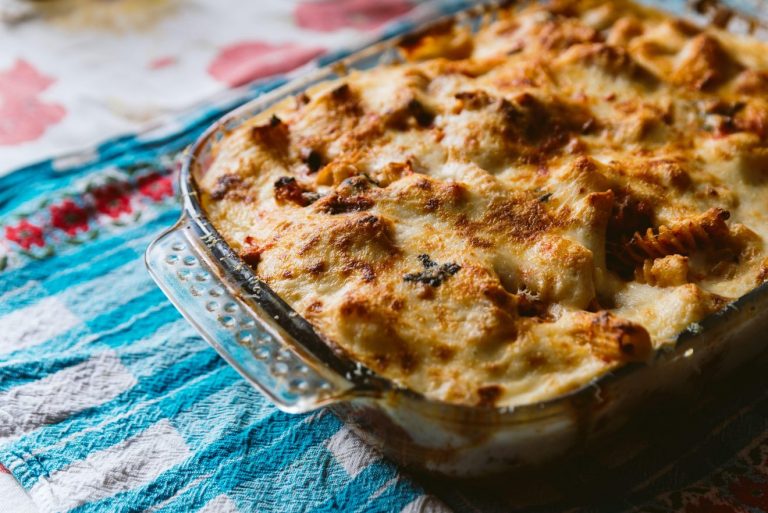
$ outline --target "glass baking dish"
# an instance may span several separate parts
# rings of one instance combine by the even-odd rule
[[[181,313],[226,360],[282,410],[297,413],[327,406],[367,442],[402,464],[450,476],[473,477],[539,465],[587,448],[626,423],[641,406],[655,400],[691,397],[702,380],[716,380],[761,353],[768,328],[768,283],[759,287],[680,335],[675,345],[657,350],[650,364],[629,364],[572,392],[547,401],[511,408],[473,407],[434,401],[397,385],[334,353],[307,322],[271,291],[231,249],[206,218],[199,201],[196,181],[210,166],[217,141],[229,131],[279,101],[299,93],[317,83],[342,77],[350,70],[365,69],[400,59],[396,44],[403,38],[445,21],[445,17],[417,27],[414,31],[369,47],[330,66],[298,74],[290,83],[231,112],[210,127],[187,152],[179,180],[184,212],[177,223],[158,237],[146,250],[146,264],[154,279]],[[695,8],[682,0],[664,2],[663,8],[697,22],[709,22],[768,40],[766,28],[759,21],[761,3],[739,2],[742,11],[727,11],[712,2],[697,2]],[[476,29],[496,16],[498,5],[481,4],[448,17]]]

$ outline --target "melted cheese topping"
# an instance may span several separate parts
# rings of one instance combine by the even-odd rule
[[[697,26],[628,3],[582,1],[505,13],[473,36],[460,27],[442,26],[402,44],[407,63],[383,66],[320,85],[297,98],[286,101],[226,136],[219,144],[212,167],[200,182],[204,206],[214,225],[271,288],[314,325],[333,347],[398,383],[433,398],[471,405],[514,405],[552,398],[627,362],[647,359],[654,348],[673,342],[683,330],[762,283],[768,276],[765,244],[768,227],[768,45]]]

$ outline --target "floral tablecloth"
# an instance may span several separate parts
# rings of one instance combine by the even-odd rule
[[[1,0],[0,19],[5,19],[0,32],[0,172],[97,144],[111,137],[141,131],[152,125],[171,129],[179,113],[232,87],[289,70],[325,52],[354,44],[384,22],[405,14],[414,6],[408,0],[385,0],[374,2],[363,0],[317,1],[261,0],[251,3],[234,0],[58,0],[54,2],[29,2],[22,0]]]
[[[624,465],[624,480],[610,489],[551,506],[520,505],[521,490],[510,482],[496,493],[470,486],[404,475],[364,445],[327,413],[291,417],[272,408],[209,349],[155,288],[140,263],[146,243],[178,214],[173,185],[178,154],[217,114],[280,82],[269,78],[316,58],[402,27],[383,23],[406,16],[424,15],[437,5],[452,9],[461,2],[414,3],[404,0],[341,0],[236,2],[231,0],[64,0],[31,4],[18,0],[0,1],[0,120],[0,226],[0,510],[16,512],[81,511],[423,511],[768,511],[768,392],[762,373],[713,406],[679,424],[677,433],[654,433]],[[569,467],[570,490],[594,487],[598,475],[587,461]]]

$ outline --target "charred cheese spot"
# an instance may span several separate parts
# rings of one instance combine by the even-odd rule
[[[261,259],[262,248],[251,247],[245,249],[241,251],[239,256],[243,259],[244,262],[254,269],[256,269]]]
[[[332,215],[363,211],[370,209],[373,205],[373,200],[365,195],[346,195],[333,193],[317,203],[317,208],[322,212]]]
[[[279,177],[274,184],[275,194],[275,198],[278,204],[285,203],[293,203],[300,206],[306,206],[317,200],[318,194],[312,191],[307,190],[298,183],[294,177]]]
[[[431,350],[433,355],[439,360],[444,362],[449,361],[454,357],[456,353],[455,349],[445,345],[438,345],[433,346]]]
[[[487,407],[491,406],[495,406],[498,399],[502,397],[503,393],[503,387],[496,385],[486,385],[481,387],[477,390],[478,400],[478,405]]]
[[[210,166],[199,178],[200,197],[209,219],[255,274],[313,326],[333,348],[399,384],[435,399],[469,405],[512,406],[548,399],[577,388],[629,362],[647,362],[654,350],[674,342],[681,332],[768,279],[768,45],[711,27],[699,27],[623,0],[560,0],[549,4],[534,2],[520,10],[504,8],[472,35],[466,27],[446,22],[404,39],[399,49],[406,61],[350,72],[277,104],[213,143]]]
[[[315,173],[319,171],[323,166],[325,160],[320,151],[313,148],[304,147],[300,150],[300,154],[302,159],[307,166],[310,173]]]
[[[288,126],[277,116],[273,115],[268,123],[254,126],[251,130],[251,135],[253,142],[263,147],[270,153],[277,156],[284,156],[288,150],[289,140],[290,136]]]
[[[407,130],[415,126],[423,128],[430,127],[436,115],[435,111],[421,100],[415,97],[408,97],[403,105],[396,108],[388,114],[387,121],[390,126],[399,130]]]
[[[262,253],[273,246],[273,243],[259,244],[250,236],[246,236],[243,242],[242,248],[239,253],[239,255],[243,260],[247,264],[255,270],[260,262]]]
[[[341,224],[336,225],[335,230],[330,233],[329,242],[335,247],[345,251],[354,251],[358,248],[364,248],[375,249],[379,252],[391,254],[397,253],[397,249],[393,240],[393,231],[391,223],[374,215],[358,214],[344,220]]]
[[[323,261],[317,261],[313,263],[307,268],[308,272],[312,274],[319,274],[325,271],[327,267],[325,262]]]
[[[491,202],[479,226],[493,232],[498,232],[517,240],[528,240],[550,229],[557,221],[547,211],[541,202],[536,198],[521,198],[517,200],[501,200]]]
[[[589,342],[596,354],[601,358],[607,360],[641,361],[645,360],[650,356],[652,349],[650,336],[644,327],[630,321],[617,318],[608,312],[600,312],[592,318],[589,334]]]
[[[212,199],[217,200],[223,199],[231,189],[232,190],[239,188],[243,183],[243,179],[236,175],[225,174],[218,177],[216,181],[216,185],[210,193]]]

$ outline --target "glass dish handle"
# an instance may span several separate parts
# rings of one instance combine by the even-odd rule
[[[261,391],[282,410],[293,413],[307,412],[340,399],[353,388],[352,384],[303,355],[285,341],[285,337],[264,319],[265,312],[254,312],[254,307],[232,293],[223,280],[216,275],[206,261],[206,251],[199,242],[193,223],[183,217],[176,225],[163,233],[148,246],[145,256],[145,263],[152,277],[175,306],[211,346],[248,381]]]

